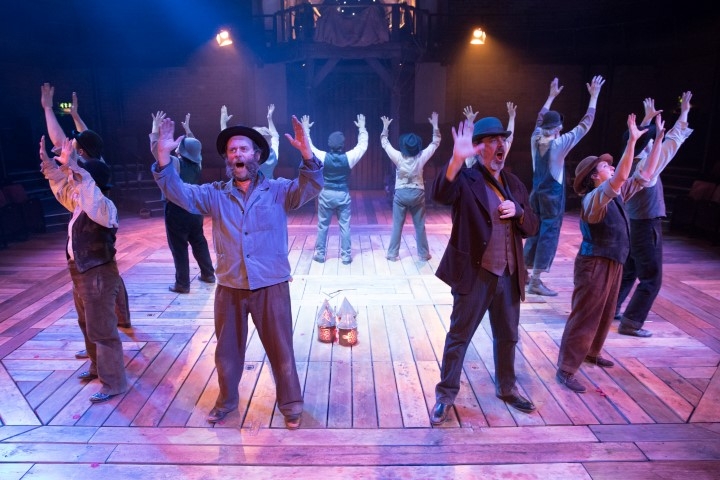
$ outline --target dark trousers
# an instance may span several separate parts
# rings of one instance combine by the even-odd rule
[[[470,294],[462,295],[453,291],[453,307],[450,320],[450,327],[446,337],[441,368],[441,379],[436,388],[436,401],[445,404],[453,404],[459,390],[461,373],[466,352],[469,345],[486,312],[488,312],[493,338],[493,351],[495,367],[496,395],[509,395],[517,392],[514,364],[515,360],[515,350],[518,339],[518,331],[520,308],[520,293],[517,286],[517,271],[511,275],[507,273],[499,277],[482,268],[477,270]]]
[[[73,285],[73,296],[78,318],[78,324],[83,334],[87,353],[91,362],[89,372],[97,374],[102,385],[100,392],[110,395],[122,393],[127,390],[122,344],[117,328],[117,318],[115,312],[116,301],[120,288],[120,276],[115,261],[92,268],[81,274],[71,260],[68,265]]]
[[[631,244],[630,255],[624,266],[620,289],[616,307],[616,313],[620,312],[622,304],[627,297],[637,278],[639,282],[625,309],[621,320],[622,324],[634,329],[641,329],[660,290],[662,282],[662,252],[663,248],[662,227],[662,218],[643,220],[630,220],[630,240]]]
[[[300,414],[303,409],[303,399],[294,356],[292,315],[288,282],[283,283],[255,290],[243,290],[217,285],[215,297],[215,327],[217,342],[215,357],[219,386],[219,393],[215,406],[222,411],[230,411],[238,408],[239,398],[238,388],[244,368],[248,331],[248,315],[251,315],[261,342],[265,349],[272,371],[275,382],[278,408],[286,417]]]
[[[168,201],[165,208],[165,220],[167,237],[176,270],[175,279],[176,284],[182,287],[189,288],[190,284],[188,246],[190,245],[194,257],[198,264],[202,277],[208,277],[214,275],[214,271],[207,241],[203,231],[203,216],[191,213]]]

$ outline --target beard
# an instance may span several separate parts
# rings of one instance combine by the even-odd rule
[[[230,180],[239,182],[244,181],[250,180],[254,181],[257,177],[259,170],[259,163],[254,160],[249,160],[251,161],[244,162],[247,173],[242,177],[234,174],[234,165],[226,164],[226,174]]]

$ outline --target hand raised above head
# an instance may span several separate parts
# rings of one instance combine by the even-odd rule
[[[159,136],[157,144],[158,154],[158,162],[162,167],[170,163],[170,153],[177,148],[180,143],[185,137],[184,135],[174,139],[174,135],[175,123],[168,116],[161,121],[159,129]]]
[[[473,124],[467,120],[460,122],[457,128],[453,127],[452,132],[454,142],[453,153],[453,157],[456,157],[464,159],[475,155],[475,148],[472,143]]]
[[[285,135],[293,147],[300,151],[304,160],[312,159],[313,155],[310,145],[309,134],[307,130],[303,127],[303,123],[300,122],[294,114],[292,118],[294,137],[286,133]]]

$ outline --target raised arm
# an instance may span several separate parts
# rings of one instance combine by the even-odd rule
[[[542,108],[542,109],[549,110],[554,100],[560,93],[565,86],[559,86],[559,82],[556,76],[551,82],[548,96]]]
[[[650,125],[650,123],[654,117],[662,112],[662,110],[656,110],[653,98],[648,97],[643,100],[644,114],[643,119],[640,124],[641,127]]]
[[[275,107],[274,104],[271,104],[267,107],[268,109],[267,113],[268,129],[271,139],[271,148],[275,151],[276,155],[278,154],[279,144],[279,134],[274,124],[273,119],[273,115]]]
[[[184,129],[186,138],[195,138],[195,137],[190,128],[190,113],[187,113],[185,118],[185,122],[180,122]]]
[[[651,179],[656,175],[659,164],[660,155],[662,148],[663,137],[665,133],[664,123],[659,113],[655,117],[656,135],[650,152],[644,160],[642,165],[639,166],[642,176],[647,179]]]
[[[84,121],[82,119],[79,114],[78,107],[78,98],[76,92],[72,92],[72,102],[70,110],[70,113],[77,131],[80,132],[87,130],[88,128]]]
[[[53,110],[54,87],[48,83],[44,83],[41,87],[41,105],[44,111],[48,133],[51,141],[55,147],[61,147],[65,139],[67,138],[61,127]]]
[[[612,177],[609,180],[611,186],[615,191],[619,191],[629,176],[632,166],[636,141],[648,130],[641,130],[637,127],[635,114],[629,114],[627,122],[629,135],[625,149]]]
[[[593,78],[589,84],[585,84],[590,94],[588,109],[592,108],[596,108],[597,104],[597,100],[601,89],[605,82],[602,76],[598,75]]]
[[[354,123],[358,129],[358,141],[355,147],[346,153],[350,168],[353,168],[366,152],[368,147],[368,133],[366,127],[366,120],[364,114],[358,114],[357,119]]]

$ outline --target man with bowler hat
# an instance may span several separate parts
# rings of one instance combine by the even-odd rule
[[[217,151],[224,159],[229,180],[197,185],[183,183],[175,169],[169,168],[171,152],[180,144],[182,137],[174,139],[174,122],[168,118],[163,119],[159,129],[157,162],[151,167],[156,181],[168,200],[193,213],[211,216],[214,244],[217,257],[214,317],[217,342],[215,357],[219,386],[218,397],[207,418],[210,423],[219,422],[238,407],[239,399],[238,387],[243,373],[248,331],[248,315],[252,318],[272,369],[276,388],[277,405],[288,429],[300,428],[303,408],[303,398],[295,361],[293,345],[293,324],[289,285],[291,270],[288,258],[287,214],[317,196],[323,185],[322,165],[314,156],[300,122],[292,116],[295,138],[285,134],[292,145],[302,153],[302,162],[298,178],[292,180],[283,178],[269,179],[258,173],[260,166],[269,157],[269,146],[262,134],[247,126],[231,126],[221,131],[216,142]]]
[[[496,117],[484,117],[473,125],[468,121],[461,122],[457,131],[453,128],[454,147],[451,159],[435,180],[433,191],[436,202],[451,206],[453,223],[450,239],[435,275],[451,287],[453,305],[443,353],[440,380],[435,389],[436,401],[431,414],[431,423],[438,426],[445,421],[459,391],[463,362],[468,347],[486,311],[492,328],[496,396],[514,408],[527,413],[535,410],[534,404],[522,396],[516,384],[515,359],[521,301],[524,297],[525,271],[522,261],[522,239],[537,232],[539,219],[529,206],[528,193],[520,178],[505,171],[505,140],[510,134]],[[465,168],[465,158],[476,156],[478,160],[471,168]]]

